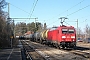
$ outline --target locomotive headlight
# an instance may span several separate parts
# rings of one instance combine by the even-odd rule
[[[71,36],[71,38],[75,38],[75,36]]]
[[[73,41],[75,41],[74,38]]]
[[[62,36],[62,38],[66,38],[66,36]]]

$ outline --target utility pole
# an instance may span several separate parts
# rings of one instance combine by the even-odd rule
[[[78,38],[78,18],[76,22],[77,22],[77,31],[76,38],[77,36],[76,40],[77,42]]]
[[[8,19],[10,16],[9,12],[10,14],[10,8],[9,7],[10,3],[8,3]]]
[[[14,19],[13,22],[13,37],[15,37],[15,30]]]
[[[12,31],[8,28],[12,28],[10,26],[10,19],[7,19],[7,24],[8,22],[7,27],[7,32]],[[12,49],[12,39],[11,34],[12,36],[11,32],[9,33],[8,34],[8,40],[10,40],[10,43]],[[9,15],[10,10],[9,3],[8,4],[8,18],[10,18],[10,13]]]
[[[35,17],[35,33],[37,29],[36,22],[37,21],[39,20],[36,20],[37,18],[36,19]]]
[[[35,20],[35,29],[36,27],[36,18]]]
[[[87,32],[85,30],[85,42],[87,42],[87,38],[86,40],[87,36]],[[85,21],[85,26],[86,26],[86,22],[87,18]],[[87,29],[88,28],[86,28],[86,29]]]

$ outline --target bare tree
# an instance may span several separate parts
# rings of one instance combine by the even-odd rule
[[[84,38],[85,42],[88,42],[88,38],[90,38],[90,26],[87,24],[84,30],[85,30],[84,33]]]
[[[78,28],[78,37],[80,38],[81,37],[82,38],[83,33],[81,29],[82,28]]]
[[[0,10],[4,8],[6,8],[4,7],[8,4],[4,1],[6,0],[0,0]]]
[[[0,47],[9,46],[9,40],[7,40],[9,35],[7,35],[11,33],[7,31],[7,27],[8,29],[7,24],[8,24],[6,20],[6,13],[1,9],[5,8],[5,7],[7,3],[6,4],[5,0],[0,0]]]
[[[86,39],[87,38],[89,37],[89,34],[90,30],[89,32],[90,28],[88,25],[88,23],[85,28]]]

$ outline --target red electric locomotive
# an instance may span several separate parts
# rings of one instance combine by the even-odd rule
[[[50,29],[47,34],[47,38],[48,42],[56,46],[57,48],[58,46],[61,47],[66,48],[64,47],[68,48],[72,48],[76,46],[76,32],[74,27],[70,26],[63,26],[65,25],[52,29]]]

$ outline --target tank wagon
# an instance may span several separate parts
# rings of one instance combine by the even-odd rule
[[[30,39],[30,34],[26,34],[28,35],[24,35],[25,40],[26,39]]]
[[[48,29],[44,30],[40,33],[40,43],[46,43],[47,37]]]
[[[26,34],[28,35],[24,35],[24,38],[27,40],[33,40],[34,39],[33,35],[35,34]]]
[[[34,35],[32,37],[33,39],[31,40],[38,42],[39,42],[40,38],[40,34],[41,33],[37,32],[31,35]]]

